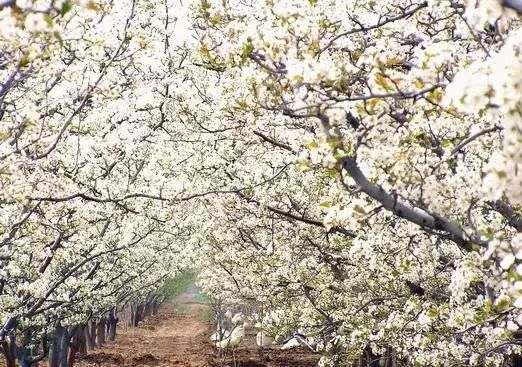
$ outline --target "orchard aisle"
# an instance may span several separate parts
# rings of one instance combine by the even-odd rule
[[[91,352],[86,356],[81,358],[75,366],[82,367],[127,367],[148,366],[181,367],[210,367],[233,366],[231,358],[222,359],[209,341],[209,336],[213,331],[209,323],[205,321],[209,314],[209,307],[199,299],[199,290],[192,286],[188,291],[176,297],[175,302],[164,304],[160,309],[157,315],[149,317],[141,326],[136,328],[120,329],[115,342],[107,342],[104,347]],[[301,348],[283,351],[277,347],[266,349],[262,355],[255,343],[255,329],[248,329],[246,338],[236,353],[238,367],[316,367],[319,356]]]
[[[210,344],[206,342],[209,326],[204,320],[204,315],[207,309],[206,305],[196,299],[197,293],[189,291],[176,298],[176,305],[182,312],[175,312],[175,304],[169,303],[162,306],[157,315],[149,317],[139,328],[120,329],[115,342],[108,342],[104,347],[89,353],[87,356],[78,361],[78,366],[84,367],[89,366],[167,366],[196,367],[211,366],[214,353]]]

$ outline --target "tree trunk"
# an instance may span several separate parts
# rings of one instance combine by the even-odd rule
[[[358,362],[358,367],[380,367],[380,363],[379,362],[381,359],[373,353],[369,345],[367,345],[364,349]]]
[[[70,329],[64,328],[60,342],[60,344],[59,367],[68,367],[68,359],[70,347],[70,343],[73,329]]]
[[[10,347],[8,342],[5,339],[1,341],[1,350],[4,357],[6,364],[5,362],[6,367],[16,367],[16,363]]]
[[[88,330],[87,326],[82,326],[84,327],[79,328],[77,332],[78,338],[78,354],[81,356],[85,356],[87,352],[87,341],[86,332],[88,335]]]
[[[65,331],[59,322],[57,322],[55,328],[51,343],[48,364],[49,367],[60,367],[61,347],[62,347],[63,335]]]
[[[43,355],[39,356],[38,353],[38,347],[31,346],[33,333],[31,328],[28,328],[23,331],[20,346],[16,346],[16,342],[13,336],[11,340],[12,347],[14,347],[16,360],[18,359],[20,367],[31,367],[34,365],[34,361],[39,359],[39,357],[43,358]]]
[[[129,325],[127,326],[134,327],[136,314],[136,308],[134,304],[132,303],[131,302],[130,309],[130,316]]]
[[[142,320],[143,306],[142,304],[138,304],[136,307],[134,318],[133,326],[136,327],[137,327],[140,321]]]
[[[151,312],[151,306],[149,302],[147,302],[144,304],[144,308],[143,317],[144,319],[149,316],[150,316]]]
[[[87,328],[88,333],[87,338],[88,348],[89,350],[93,350],[95,348],[96,330],[96,323],[95,319],[92,319],[88,322],[90,323],[89,326],[91,326]]]
[[[73,367],[76,357],[76,353],[77,353],[80,341],[80,337],[81,333],[79,331],[82,329],[79,327],[80,328],[75,328],[72,333],[73,335],[69,350],[69,353],[67,361],[67,366],[69,367]]]
[[[41,345],[41,352],[44,357],[47,357],[49,354],[49,350],[50,346],[49,346],[47,334],[46,334],[42,336]]]
[[[108,316],[108,340],[113,341],[115,340],[116,334],[116,330],[118,319],[117,317],[115,308],[113,308],[109,311]]]
[[[106,321],[105,317],[101,317],[99,321],[98,321],[96,333],[96,344],[99,348],[105,344],[105,327]]]
[[[385,363],[385,367],[396,367],[395,358],[394,353],[392,347],[388,346],[386,348],[385,358],[384,363]]]

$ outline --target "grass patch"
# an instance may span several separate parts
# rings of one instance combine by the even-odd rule
[[[186,291],[189,287],[193,285],[196,279],[196,272],[192,270],[183,271],[174,277],[167,279],[163,285],[160,289],[160,292],[164,295],[167,300],[171,300]]]
[[[198,302],[205,303],[209,303],[209,300],[207,296],[202,293],[199,293],[194,296],[194,300]]]
[[[203,321],[207,323],[212,324],[214,321],[214,312],[209,308],[205,308],[207,309],[201,309],[198,314],[198,317]]]

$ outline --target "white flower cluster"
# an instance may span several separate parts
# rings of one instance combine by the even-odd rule
[[[448,103],[467,113],[477,114],[487,108],[492,108],[499,112],[502,125],[504,138],[502,151],[496,152],[485,167],[485,186],[493,199],[499,199],[504,193],[515,203],[522,204],[522,176],[520,168],[522,164],[522,96],[520,92],[522,85],[522,31],[516,31],[511,35],[506,43],[500,50],[485,61],[481,60],[475,62],[469,67],[459,72],[447,90],[446,98]]]

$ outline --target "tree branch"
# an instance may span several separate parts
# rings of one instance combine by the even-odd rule
[[[253,131],[253,133],[261,138],[265,141],[273,145],[283,149],[289,151],[293,153],[296,153],[289,145],[279,142],[269,137],[258,131]]]
[[[520,13],[522,13],[522,0],[503,0],[502,3],[503,6],[509,8],[510,8]]]
[[[473,243],[484,246],[488,243],[478,238],[470,238],[459,225],[444,217],[429,213],[424,209],[412,206],[399,200],[396,195],[393,195],[387,192],[382,188],[370,182],[359,168],[354,158],[346,157],[342,159],[342,166],[346,171],[355,181],[362,191],[375,200],[381,203],[383,207],[396,215],[422,227],[445,232],[449,235],[452,241],[456,243],[459,247],[468,252],[472,250]]]
[[[326,228],[323,222],[310,218],[308,218],[303,215],[299,215],[271,206],[266,206],[266,209],[272,212],[280,215],[303,223],[312,225],[317,227]],[[329,232],[334,233],[340,233],[353,238],[357,236],[353,231],[340,227],[332,227]],[[254,199],[248,198],[240,192],[236,192],[239,196],[245,199],[249,202],[255,203],[257,205],[261,205],[258,201]]]
[[[508,221],[509,225],[516,229],[518,232],[522,232],[522,214],[516,213],[514,209],[510,205],[500,200],[495,201],[489,201],[488,203],[492,209],[496,211],[505,217]]]
[[[4,1],[0,1],[0,9],[4,9],[3,8],[15,5],[16,1],[17,0],[2,0]]]
[[[455,155],[456,154],[464,147],[475,140],[479,137],[488,133],[502,130],[501,126],[496,125],[494,127],[482,130],[472,135],[464,140],[459,144],[451,151],[451,155]]]
[[[87,201],[91,201],[101,203],[108,203],[112,202],[116,203],[127,200],[133,198],[146,198],[164,201],[168,199],[158,196],[148,194],[136,193],[126,195],[122,197],[113,199],[109,198],[99,198],[95,197],[82,193],[77,193],[64,197],[30,197],[29,200],[35,200],[51,202],[62,202],[72,200],[78,198],[83,199]]]

